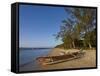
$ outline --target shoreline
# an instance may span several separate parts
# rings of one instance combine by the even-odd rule
[[[67,61],[60,63],[50,65],[42,66],[40,67],[44,70],[48,70],[59,69],[68,69],[73,68],[71,69],[76,68],[91,68],[89,67],[93,68],[91,67],[96,67],[96,50],[94,49],[90,50],[92,49],[88,49],[87,51],[86,49],[86,53],[85,56],[81,58],[68,61]],[[49,54],[47,55],[50,56],[56,56],[54,55],[58,56],[60,53],[61,52],[66,51],[66,53],[70,51],[71,52],[76,52],[80,50],[78,49],[70,49],[66,50],[58,48],[53,48]]]
[[[59,63],[50,65],[45,65],[45,66],[38,64],[37,60],[36,63],[38,65],[34,65],[34,62],[32,62],[22,67],[20,67],[20,71],[25,71],[40,70],[47,70],[62,69],[67,69],[82,68],[91,68],[89,67],[93,68],[91,67],[96,67],[96,50],[94,49],[90,50],[92,49],[88,49],[87,51],[86,49],[86,53],[84,57],[77,59],[72,60]],[[69,49],[65,50],[60,48],[54,48],[50,50],[50,52],[45,56],[56,56],[61,54],[59,53],[66,51],[66,53],[70,51],[71,52],[79,51],[79,49]]]

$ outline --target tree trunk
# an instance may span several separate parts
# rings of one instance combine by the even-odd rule
[[[70,43],[70,48],[72,48],[71,44]]]
[[[90,43],[89,43],[88,43],[90,50],[92,47]]]
[[[72,43],[74,49],[75,47],[75,45],[74,40]]]
[[[66,49],[66,44],[64,44],[64,49]]]
[[[83,46],[86,47],[86,43],[87,42],[83,41]]]

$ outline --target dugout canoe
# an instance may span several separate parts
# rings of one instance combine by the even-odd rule
[[[37,60],[39,64],[44,65],[49,65],[58,63],[67,61],[75,59],[82,58],[84,56],[85,52],[72,52],[74,53],[70,53],[63,55],[55,56],[51,56],[39,57],[35,59]]]

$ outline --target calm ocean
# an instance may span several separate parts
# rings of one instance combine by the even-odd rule
[[[33,63],[33,66],[37,65],[36,64],[36,58],[39,57],[43,56],[47,56],[48,54],[51,50],[52,49],[20,49],[19,54],[19,62],[20,68],[22,66],[26,66],[31,63]]]

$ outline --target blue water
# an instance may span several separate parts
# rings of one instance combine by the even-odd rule
[[[43,56],[47,56],[48,54],[51,50],[52,49],[20,49],[19,54],[19,64],[20,66],[31,63],[32,62],[34,62],[34,66],[35,64],[36,58],[39,57]]]

